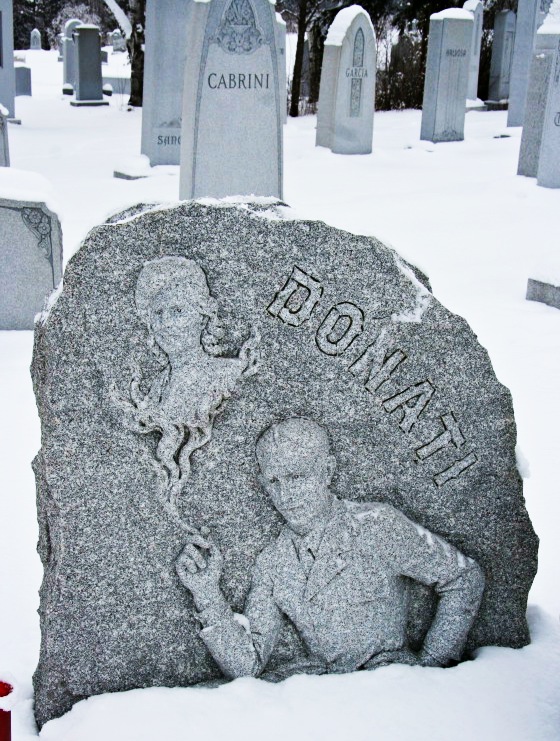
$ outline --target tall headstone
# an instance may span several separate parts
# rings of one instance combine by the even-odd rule
[[[31,68],[23,65],[15,65],[15,74],[16,96],[32,96]]]
[[[283,100],[280,93],[275,11],[269,0],[210,0],[210,2],[190,2],[187,26],[187,50],[182,120],[180,197],[184,199],[211,196],[249,195],[282,197],[283,177]]]
[[[536,568],[537,541],[525,509],[515,455],[516,432],[511,397],[495,376],[488,354],[465,321],[434,299],[426,277],[377,240],[340,231],[319,222],[292,219],[281,204],[210,204],[191,201],[166,208],[132,209],[94,229],[66,267],[63,291],[36,329],[32,375],[42,424],[42,447],[34,463],[38,490],[39,550],[45,569],[39,610],[43,639],[35,682],[35,712],[40,726],[91,694],[152,686],[187,686],[232,673],[277,678],[300,672],[343,672],[394,661],[431,641],[435,664],[461,659],[478,646],[527,644],[526,599]],[[215,612],[196,607],[175,568],[186,541],[197,543],[209,536],[223,555],[221,602]],[[297,560],[298,537],[282,524],[280,493],[286,486],[294,499],[283,508],[287,525],[302,517],[301,508],[329,483],[333,521],[312,558]],[[290,464],[308,456],[304,474],[269,474],[284,451]],[[247,628],[261,633],[258,656],[231,611],[253,611]],[[243,606],[252,581],[258,592]],[[482,572],[487,582],[479,609]],[[213,661],[222,650],[232,661]]]
[[[62,32],[57,35],[56,39],[56,43],[58,54],[58,60],[59,62],[63,61],[64,45],[64,32]]]
[[[462,141],[464,137],[465,105],[468,81],[470,52],[472,42],[473,14],[463,9],[448,9],[430,16],[430,27],[422,112],[421,139],[434,142]]]
[[[143,93],[141,152],[149,158],[151,165],[180,165],[181,128],[185,62],[187,51],[187,16],[188,8],[192,0],[147,0],[146,9],[145,47]]]
[[[514,12],[510,10],[504,10],[497,13],[495,17],[489,83],[489,91],[488,96],[490,100],[498,102],[509,99],[509,92],[516,23],[516,17]]]
[[[528,86],[529,73],[534,49],[536,32],[547,15],[552,0],[519,0],[517,12],[516,29],[511,74],[507,126],[523,126]]]
[[[469,70],[467,92],[467,100],[478,100],[478,83],[480,62],[481,44],[483,25],[483,3],[479,0],[467,0],[462,7],[473,14],[473,24],[471,48],[469,62]]]
[[[286,38],[286,23],[283,19],[280,13],[276,13],[276,35],[278,62],[279,71],[278,76],[280,91],[280,96],[282,103],[283,122],[286,123],[287,119],[287,102],[288,98],[287,83],[287,77]]]
[[[62,240],[60,226],[57,216],[49,210],[43,202],[17,201],[0,198],[0,330],[33,330],[35,315],[43,309],[47,297],[58,284],[62,276]],[[6,125],[5,118],[0,116],[3,130]]]
[[[560,37],[560,27],[554,28],[543,24],[536,35],[535,48],[531,64],[523,126],[519,155],[517,175],[536,177],[538,168],[543,133],[546,117],[545,113],[550,80],[553,69],[556,51]]]
[[[109,105],[103,98],[103,89],[101,65],[101,52],[99,28],[94,25],[82,24],[74,29],[73,36],[75,47],[76,74],[75,87],[75,100],[70,101],[72,106],[90,106]]]
[[[74,43],[73,36],[74,30],[83,24],[79,19],[71,19],[64,25],[63,52],[63,85],[69,85],[74,89],[76,82],[77,67],[76,54],[76,44]]]
[[[316,145],[330,148],[334,153],[347,154],[367,154],[372,152],[373,119],[375,107],[376,51],[375,33],[368,13],[360,5],[353,5],[340,11],[335,17],[326,38],[322,65],[317,120]]]
[[[0,105],[0,167],[10,167],[9,142],[8,123],[7,119],[8,113],[7,109]]]
[[[41,35],[40,31],[37,29],[32,29],[30,36],[30,50],[41,50],[42,46]]]
[[[13,0],[0,0],[0,103],[8,109],[10,119],[15,117],[15,83],[13,33]]]
[[[542,131],[542,139],[539,152],[537,172],[537,185],[552,188],[560,188],[560,25],[555,27],[556,32],[555,36],[556,46],[552,60],[552,64],[547,87],[546,102]]]
[[[113,53],[122,52],[126,52],[126,40],[120,30],[117,29],[111,33],[111,42],[113,50]]]

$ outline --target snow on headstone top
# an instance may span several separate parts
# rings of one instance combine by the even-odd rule
[[[474,12],[480,4],[481,5],[482,5],[481,0],[468,0],[463,4],[463,9],[468,10],[466,11]]]
[[[0,198],[5,199],[39,202],[45,203],[50,210],[56,213],[58,210],[56,202],[53,196],[53,188],[50,182],[46,178],[39,174],[28,171],[20,170],[12,168],[0,168]]]
[[[472,13],[468,10],[461,9],[457,8],[449,8],[442,11],[435,13],[430,16],[430,19],[440,20],[449,19],[457,19],[472,20]]]
[[[540,34],[560,34],[560,0],[553,0],[548,12],[541,26],[536,33]]]
[[[366,14],[373,33],[373,27],[369,15],[364,8],[356,4],[339,11],[330,27],[325,41],[325,45],[334,46],[341,46],[348,30],[355,18],[362,14]]]

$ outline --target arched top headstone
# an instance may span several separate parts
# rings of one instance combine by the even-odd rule
[[[41,34],[39,30],[35,28],[31,31],[30,38],[30,50],[41,50]]]
[[[82,20],[76,19],[71,19],[65,23],[64,28],[64,36],[71,40],[73,32],[78,26],[82,25]]]

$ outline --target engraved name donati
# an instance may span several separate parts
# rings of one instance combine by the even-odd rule
[[[338,357],[348,354],[351,359],[347,366],[348,371],[363,382],[365,388],[388,414],[395,414],[399,420],[398,425],[403,433],[410,433],[420,416],[425,413],[437,390],[429,379],[418,379],[402,389],[389,391],[387,384],[394,372],[405,364],[409,357],[406,350],[391,344],[390,333],[387,328],[381,330],[374,341],[356,352],[352,352],[355,342],[364,331],[365,319],[364,311],[352,302],[343,301],[331,306],[315,333],[315,344],[319,351],[327,356]],[[460,457],[448,464],[433,476],[434,486],[439,487],[456,478],[478,462],[478,457],[470,447],[462,432],[454,411],[450,410],[439,416],[432,437],[415,450],[416,460],[421,463],[450,449],[460,451]],[[295,265],[291,274],[267,308],[269,315],[296,329],[308,321],[323,298],[324,287],[321,281]]]

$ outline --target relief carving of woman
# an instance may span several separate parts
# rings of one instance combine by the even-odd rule
[[[175,505],[191,469],[190,459],[193,452],[206,444],[211,438],[214,419],[223,409],[240,379],[249,377],[257,371],[257,354],[258,336],[253,330],[242,346],[237,357],[222,357],[220,341],[224,334],[217,317],[218,303],[210,294],[205,273],[195,261],[182,257],[164,257],[145,263],[138,277],[135,296],[136,308],[149,333],[148,344],[165,365],[151,383],[146,394],[142,392],[139,373],[130,384],[130,401],[121,404],[125,409],[128,423],[134,431],[143,434],[155,432],[161,435],[155,455],[168,475],[167,497]]]

